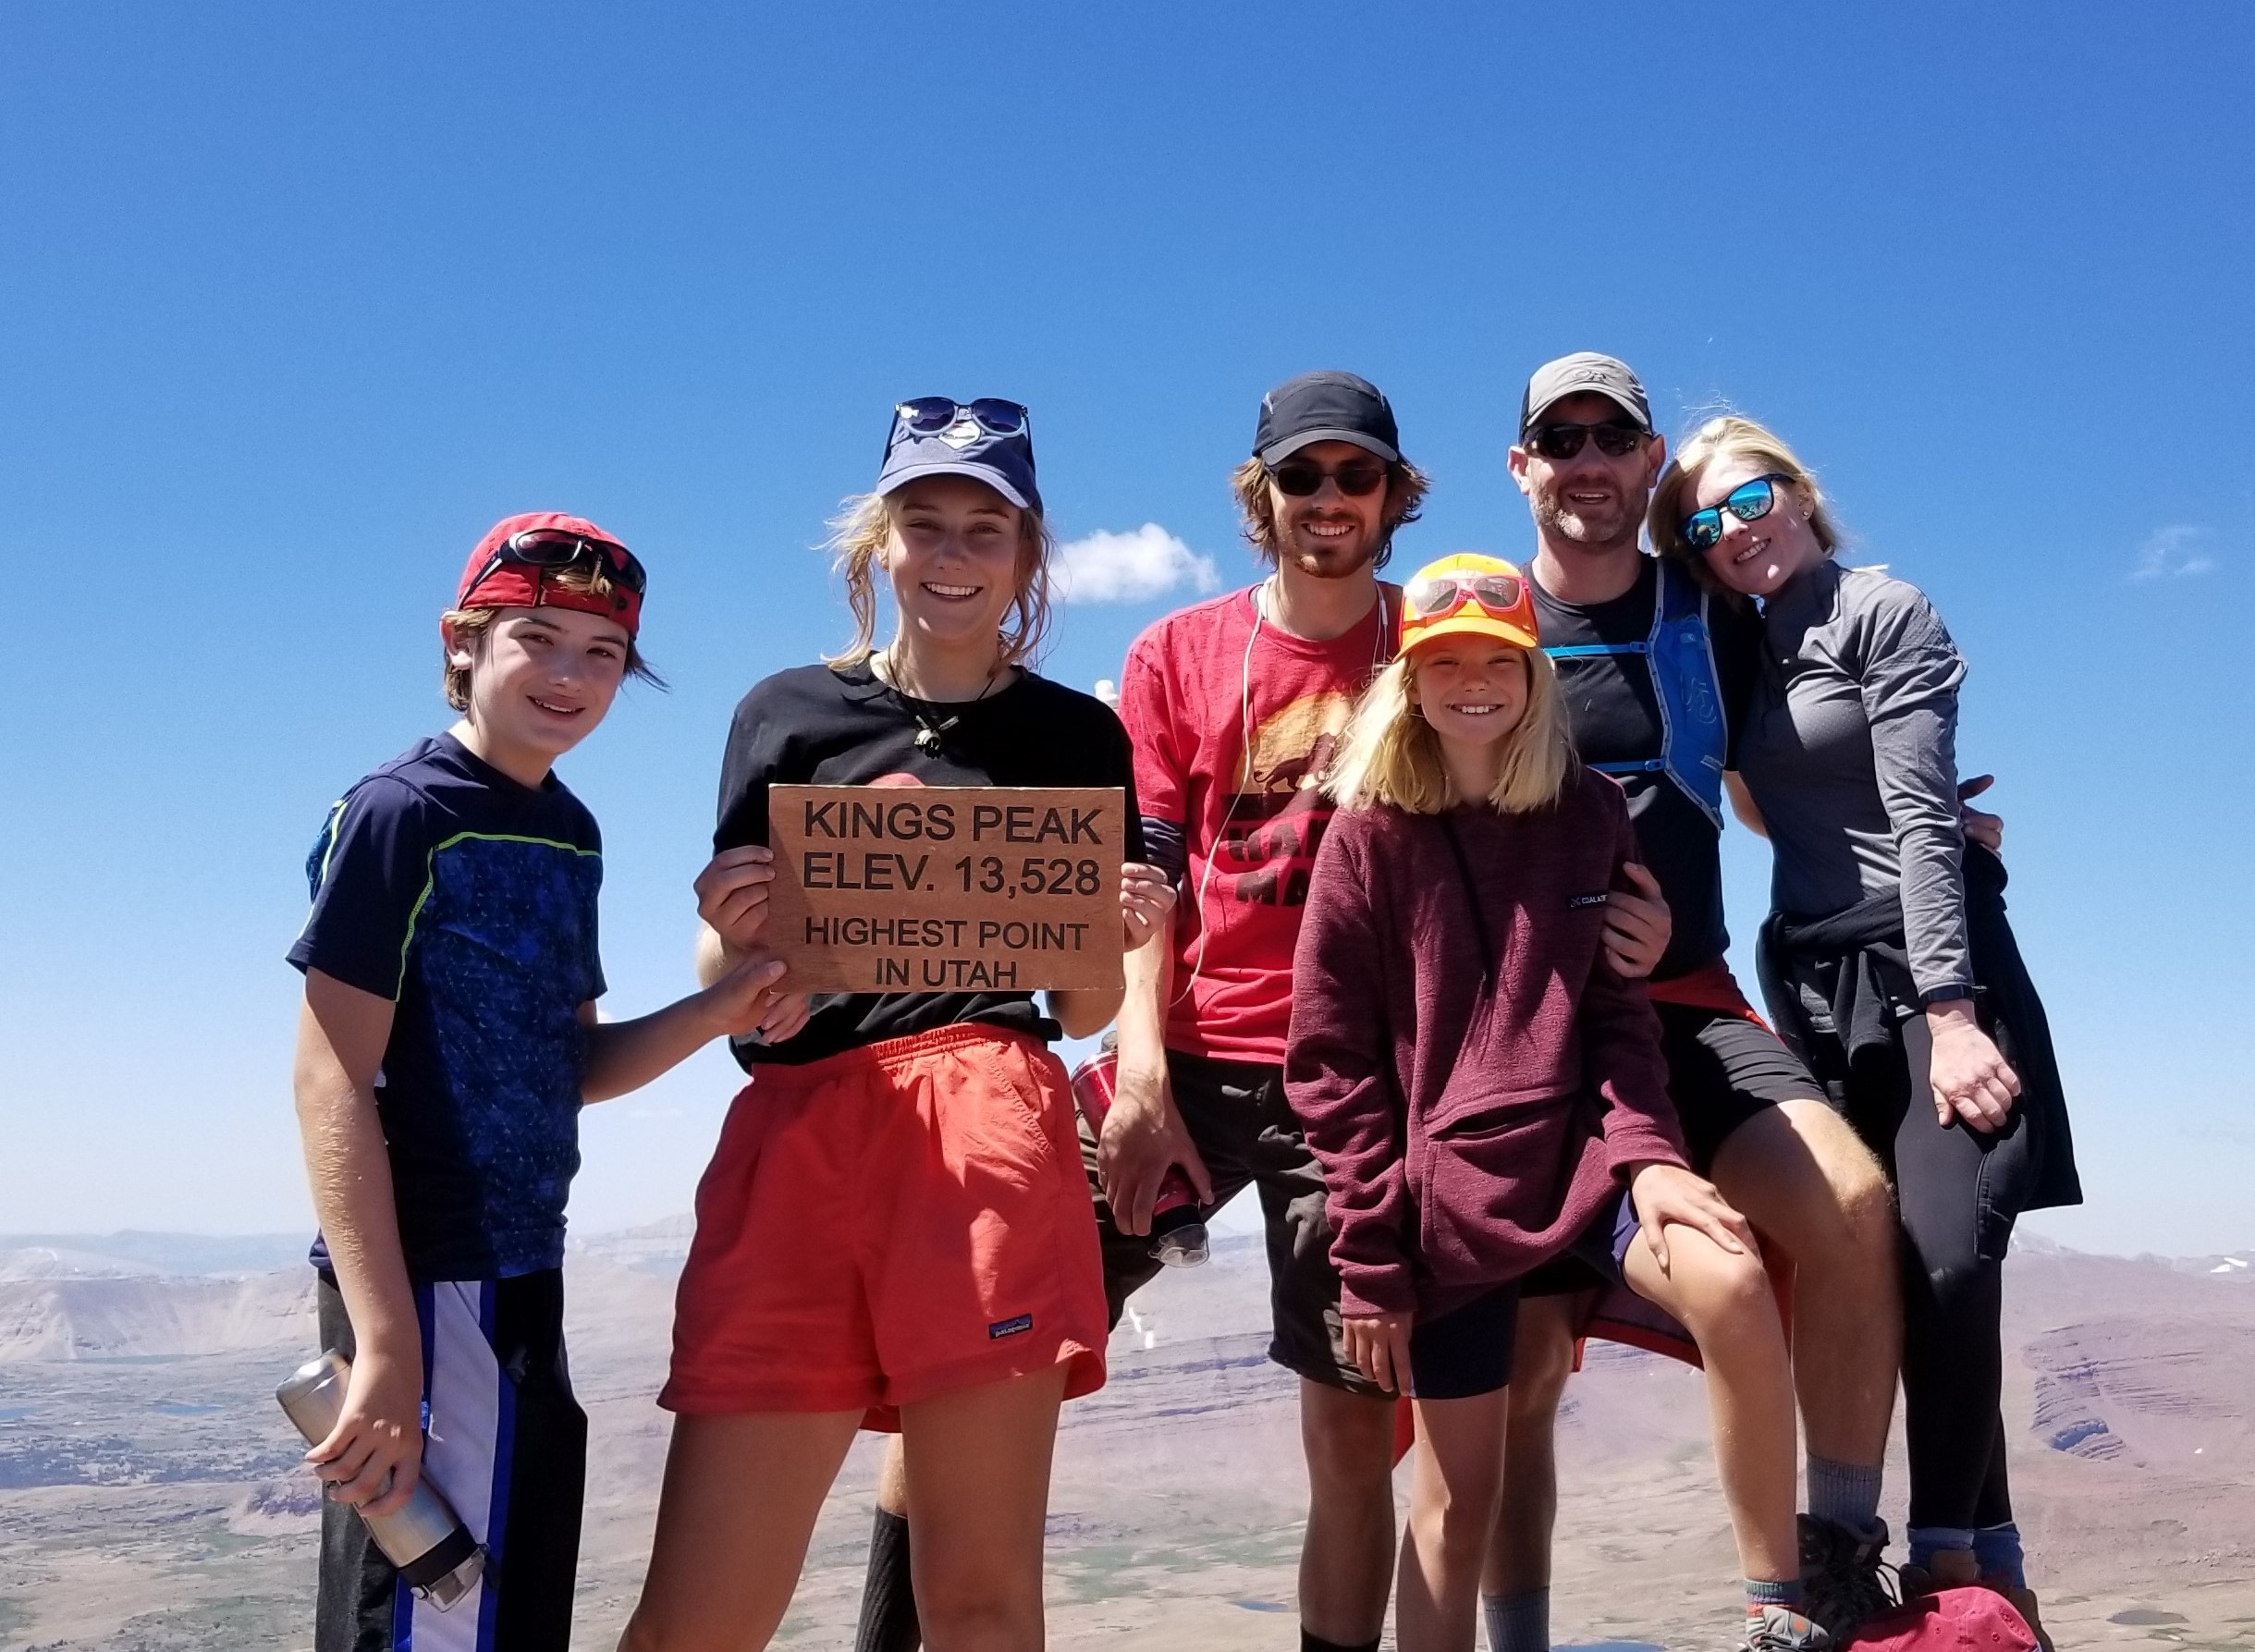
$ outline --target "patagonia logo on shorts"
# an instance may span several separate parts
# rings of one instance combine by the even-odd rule
[[[1566,902],[1569,911],[1576,911],[1608,904],[1609,897],[1608,892],[1599,891],[1570,895]]]
[[[1000,1340],[1030,1331],[1034,1325],[1034,1316],[1030,1314],[1025,1314],[989,1325],[988,1331],[990,1340]]]

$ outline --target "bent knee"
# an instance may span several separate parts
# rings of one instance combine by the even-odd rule
[[[1710,1243],[1701,1257],[1690,1292],[1690,1307],[1700,1322],[1695,1328],[1716,1334],[1737,1336],[1778,1323],[1778,1310],[1772,1283],[1759,1258],[1751,1252],[1728,1252]]]
[[[1438,1505],[1420,1511],[1428,1539],[1437,1541],[1445,1554],[1476,1566],[1486,1551],[1501,1499],[1500,1481],[1481,1487],[1451,1487],[1452,1495]]]
[[[1892,1253],[1896,1230],[1896,1208],[1893,1192],[1877,1160],[1865,1150],[1859,1161],[1839,1167],[1829,1175],[1843,1225],[1859,1248]]]
[[[1936,1310],[1944,1317],[1985,1307],[1995,1300],[2001,1287],[2001,1264],[1983,1260],[1969,1253],[1929,1265],[1922,1270],[1926,1291]]]

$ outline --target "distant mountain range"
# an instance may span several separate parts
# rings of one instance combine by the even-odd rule
[[[308,1645],[316,1502],[272,1389],[315,1346],[304,1234],[233,1238],[137,1232],[0,1237],[0,1652],[261,1652]],[[2255,1253],[2176,1259],[2094,1257],[2035,1239],[2017,1246],[2007,1273],[2007,1411],[2016,1494],[2047,1613],[2063,1646],[2152,1638],[2187,1646],[2243,1646],[2255,1617]],[[1259,1239],[1229,1234],[1206,1267],[1168,1272],[1134,1298],[1110,1345],[1109,1386],[1068,1408],[1060,1438],[1050,1524],[1050,1645],[1252,1652],[1287,1641],[1304,1502],[1293,1379],[1267,1361],[1268,1277]],[[1563,1413],[1556,1616],[1561,1642],[1719,1646],[1731,1633],[1731,1557],[1697,1375],[1670,1361],[1594,1342]],[[666,1364],[675,1280],[692,1225],[682,1216],[632,1230],[574,1236],[566,1267],[573,1382],[591,1415],[593,1454],[576,1646],[610,1646],[642,1573],[669,1423],[652,1402]],[[858,1597],[877,1439],[863,1436],[825,1512],[781,1646],[845,1645]],[[1898,1426],[1884,1513],[1901,1532],[1904,1475]]]

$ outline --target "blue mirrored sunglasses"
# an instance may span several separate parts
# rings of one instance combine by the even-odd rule
[[[1742,521],[1752,522],[1768,514],[1775,506],[1776,495],[1775,483],[1794,482],[1792,475],[1773,472],[1751,480],[1736,487],[1719,505],[1697,510],[1683,520],[1680,529],[1683,538],[1695,549],[1705,551],[1719,543],[1723,533],[1722,512],[1727,511]]]

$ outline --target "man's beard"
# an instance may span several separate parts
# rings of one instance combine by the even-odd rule
[[[1611,509],[1587,517],[1553,498],[1536,497],[1532,511],[1541,536],[1595,551],[1614,550],[1624,545],[1633,548],[1636,544],[1641,521],[1640,513],[1628,509],[1625,497],[1622,499],[1617,520],[1608,520],[1613,514]]]
[[[1318,544],[1310,546],[1304,537],[1286,529],[1286,548],[1280,554],[1280,561],[1289,561],[1303,573],[1320,580],[1344,580],[1357,575],[1378,557],[1390,539],[1390,531],[1382,530],[1376,536],[1357,535],[1354,549]]]

